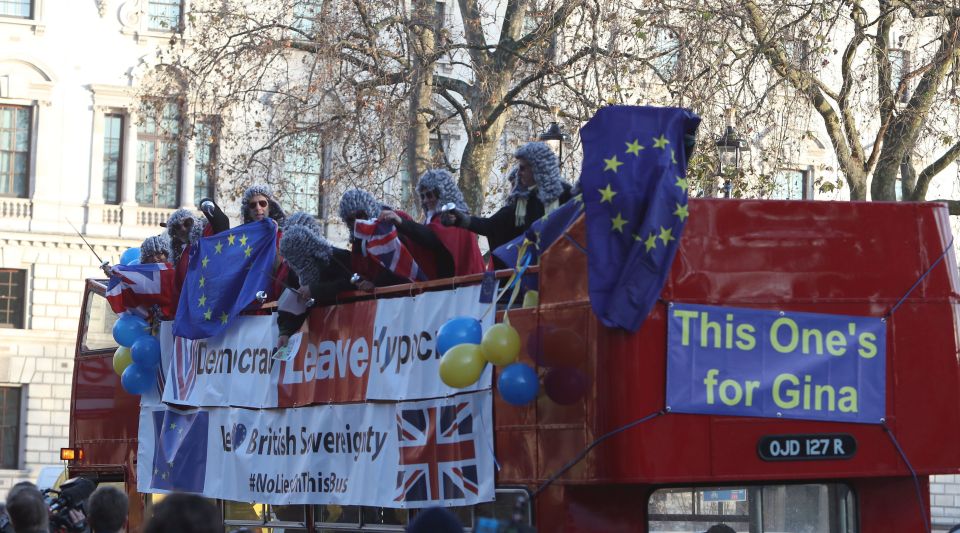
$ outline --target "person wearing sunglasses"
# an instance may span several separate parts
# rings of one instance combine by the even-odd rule
[[[401,234],[406,236],[422,248],[421,256],[426,264],[434,266],[434,274],[431,279],[459,276],[483,272],[484,267],[476,236],[468,231],[456,226],[444,226],[441,222],[441,206],[452,206],[463,214],[469,211],[462,194],[453,176],[445,169],[430,169],[421,175],[416,189],[419,196],[424,217],[422,224],[400,217],[394,211],[386,210],[381,213],[380,220],[387,220],[393,223]]]
[[[241,202],[241,212],[244,224],[269,218],[276,221],[279,226],[283,226],[285,218],[285,214],[283,210],[273,197],[272,191],[268,186],[260,184],[253,184],[244,191]]]
[[[551,148],[543,142],[530,142],[519,148],[515,153],[517,183],[508,198],[506,205],[489,217],[472,216],[457,209],[443,215],[442,222],[446,225],[457,226],[487,237],[490,250],[493,250],[525,232],[535,221],[554,210],[572,197],[571,186],[562,181],[557,158]],[[513,267],[502,263],[498,258],[494,257],[494,264],[498,269]]]

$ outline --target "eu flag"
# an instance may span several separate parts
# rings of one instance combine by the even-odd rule
[[[258,291],[267,290],[270,284],[269,280],[276,256],[276,225],[272,220],[267,219],[253,222],[201,239],[196,246],[191,246],[188,270],[181,293],[173,330],[174,335],[191,339],[199,339],[213,337],[224,331],[238,314],[253,302]]]
[[[155,439],[151,487],[157,489],[202,493],[205,483],[209,420],[209,413],[205,411],[196,411],[189,413],[182,413],[169,409],[153,412]]]
[[[593,310],[604,325],[634,331],[638,329],[656,301],[670,269],[688,213],[686,169],[692,149],[683,142],[695,134],[701,119],[687,109],[625,106],[610,106],[600,110],[580,131],[584,151],[581,184],[586,216],[588,258],[589,292]]]

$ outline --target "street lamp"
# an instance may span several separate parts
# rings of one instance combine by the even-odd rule
[[[563,142],[567,139],[567,135],[562,132],[562,129],[558,122],[552,121],[548,129],[539,135],[539,140],[546,142],[554,151],[558,152],[558,164],[562,169],[563,157],[562,159]]]
[[[744,151],[749,152],[750,148],[746,139],[738,133],[733,124],[734,116],[734,110],[729,108],[726,112],[726,130],[717,140],[715,144],[717,149],[719,162],[717,172],[717,176],[725,178],[725,182],[723,186],[724,197],[729,199],[733,186],[731,178],[740,172]]]

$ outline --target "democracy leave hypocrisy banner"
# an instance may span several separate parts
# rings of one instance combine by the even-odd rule
[[[322,403],[340,403],[370,400],[402,400],[432,398],[490,388],[492,372],[488,366],[477,383],[464,389],[449,388],[439,378],[439,355],[436,351],[436,332],[443,323],[455,316],[480,317],[487,305],[479,303],[480,286],[472,286],[409,297],[363,301],[314,309],[307,320],[294,356],[286,362],[272,358],[279,333],[273,316],[242,316],[222,334],[210,339],[191,340],[173,336],[169,322],[162,325],[160,335],[164,375],[162,402],[187,406],[233,406],[255,408],[291,407]],[[492,312],[482,322],[485,329],[493,325]]]
[[[176,410],[168,406],[142,407],[140,416],[137,467],[139,493],[192,492],[211,498],[282,505],[293,504],[328,504],[412,508],[432,506],[463,506],[494,500],[494,476],[492,394],[489,390],[446,398],[413,402],[330,405],[268,410],[235,409],[218,407]]]
[[[672,304],[668,309],[667,379],[666,404],[673,413],[683,413],[802,419],[879,424],[886,412],[886,323],[879,317],[850,316],[680,304]]]

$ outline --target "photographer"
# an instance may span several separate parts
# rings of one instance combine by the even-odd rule
[[[48,509],[42,494],[33,483],[24,481],[13,486],[7,495],[6,504],[7,510],[14,533],[48,533],[49,528]]]
[[[87,502],[87,520],[91,533],[119,533],[123,531],[128,512],[128,498],[123,492],[114,487],[105,485],[97,488],[90,496]]]
[[[51,489],[44,489],[43,494],[49,514],[49,531],[56,533],[78,533],[85,532],[87,528],[85,517],[86,511],[85,506],[87,500],[96,488],[96,483],[87,478],[77,477],[68,480],[60,485],[59,490]]]

